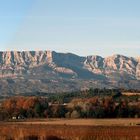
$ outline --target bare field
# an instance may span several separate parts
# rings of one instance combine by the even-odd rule
[[[28,124],[26,125],[34,124],[49,125],[62,125],[81,126],[81,125],[84,126],[140,126],[140,119],[34,119],[32,120],[27,120],[23,122],[16,122],[16,124]],[[14,123],[15,125],[15,122],[12,122],[12,124]]]
[[[16,123],[23,124],[37,124],[52,125],[77,125],[75,126],[79,125],[82,126],[80,125],[87,126],[130,126],[134,125],[132,126],[140,125],[140,119],[38,119],[40,120],[35,119],[33,120],[29,120],[22,122],[18,122]]]
[[[0,123],[0,140],[121,140],[119,139],[126,140],[139,140],[140,138],[140,128],[139,123],[140,125],[140,119],[67,119],[40,119],[36,119],[34,120],[29,120],[22,122],[4,122]]]
[[[122,95],[129,96],[140,96],[140,93],[127,92],[123,92]]]

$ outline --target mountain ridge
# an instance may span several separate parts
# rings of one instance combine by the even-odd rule
[[[58,53],[54,51],[6,51],[2,52],[1,50],[0,55],[0,84],[1,94],[6,93],[19,93],[24,91],[27,92],[41,91],[46,92],[52,92],[54,89],[54,92],[63,91],[75,90],[84,89],[92,87],[96,87],[103,88],[101,87],[118,88],[129,88],[140,89],[140,57],[135,58],[117,54],[111,56],[105,57],[100,56],[96,55],[90,55],[85,57],[70,53]],[[16,84],[20,86],[16,88]]]

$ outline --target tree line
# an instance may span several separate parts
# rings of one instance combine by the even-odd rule
[[[24,96],[18,97],[12,97],[3,101],[1,104],[0,111],[0,120],[7,120],[13,118],[11,117],[21,118],[19,119],[28,118],[129,118],[140,117],[140,103],[139,96],[133,96],[129,97],[125,96],[122,96],[120,90],[110,89],[90,89],[90,90],[68,93],[57,94],[47,97],[22,97]]]

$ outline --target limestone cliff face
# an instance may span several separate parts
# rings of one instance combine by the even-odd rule
[[[31,67],[35,67],[40,65],[44,65],[42,64],[49,62],[47,63],[51,63],[52,60],[51,53],[50,51],[24,51],[22,52],[13,51],[9,52],[0,52],[0,76],[4,76],[3,77],[7,76],[11,76],[20,74],[24,74],[28,72],[28,71]]]
[[[100,56],[87,56],[87,57],[84,63],[85,68],[88,69],[88,70],[98,74],[102,74],[103,70],[103,64],[104,58],[103,58]]]
[[[57,53],[50,51],[24,51],[22,52],[12,51],[10,52],[0,52],[0,77],[6,77],[8,76],[12,77],[13,76],[25,74],[29,72],[31,68],[40,67],[38,66],[44,65],[48,65],[53,70],[57,72],[69,74],[77,74],[74,71],[68,68],[63,67],[56,65],[58,64],[53,62],[53,57],[55,60],[55,54]],[[60,56],[61,58],[61,55]],[[61,64],[61,61],[60,62]]]
[[[73,90],[77,90],[90,87],[98,87],[102,88],[105,87],[112,88],[110,87],[118,88],[116,87],[127,88],[133,88],[140,89],[140,57],[136,58],[119,55],[115,55],[104,58],[96,55],[84,57],[69,53],[59,53],[52,51],[24,51],[20,52],[16,51],[12,51],[8,52],[0,52],[0,94],[11,93],[38,92],[36,91],[49,92],[68,91]]]
[[[91,56],[87,57],[86,61],[85,62],[85,67],[94,73],[94,72],[96,73],[100,73],[106,75],[108,75],[112,73],[121,73],[119,74],[127,73],[127,74],[132,76],[134,78],[138,79],[140,74],[139,71],[140,73],[140,61],[137,61],[139,60],[132,57],[128,57],[121,55],[114,55],[109,57],[103,58],[99,56]]]
[[[59,53],[48,51],[26,51],[20,52],[16,51],[13,51],[9,52],[0,52],[0,76],[2,77],[18,75],[26,74],[32,68],[33,68],[46,64],[54,70],[54,71],[62,73],[77,75],[78,71],[82,71],[87,70],[93,73],[103,75],[109,76],[111,73],[115,73],[116,72],[121,74],[126,73],[134,78],[139,79],[140,77],[140,58],[136,58],[128,57],[121,55],[115,55],[108,57],[104,58],[100,56],[92,56],[82,57],[72,54],[67,54]]]
[[[138,58],[137,59],[138,63],[136,67],[136,75],[137,79],[139,79],[140,81],[140,57]]]

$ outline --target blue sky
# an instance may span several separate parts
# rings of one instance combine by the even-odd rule
[[[139,9],[140,1],[138,0],[0,0],[0,51],[7,50],[55,50],[61,52],[70,52],[75,53],[81,55],[91,55],[93,54],[105,56],[115,54],[121,54],[131,56],[140,56],[140,7]]]

